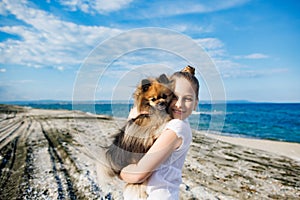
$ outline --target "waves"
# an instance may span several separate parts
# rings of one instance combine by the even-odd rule
[[[226,113],[223,111],[219,111],[216,110],[212,111],[194,111],[193,110],[192,115],[223,115]]]

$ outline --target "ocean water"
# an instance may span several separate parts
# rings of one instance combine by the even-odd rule
[[[192,129],[205,130],[213,134],[230,135],[228,136],[241,137],[275,140],[300,143],[300,103],[291,104],[283,103],[245,103],[235,104],[232,103],[228,104],[199,104],[197,111],[192,114],[189,119]],[[29,103],[25,105],[35,108],[54,109],[80,110],[85,112],[108,115],[118,118],[127,118],[129,111],[132,106],[131,104],[115,103],[116,104],[105,103],[72,105],[71,103],[55,104],[57,103],[44,104],[31,104]]]

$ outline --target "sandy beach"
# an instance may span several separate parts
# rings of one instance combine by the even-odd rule
[[[122,188],[125,184],[117,179],[107,185],[100,182],[97,173],[97,166],[102,163],[101,158],[102,147],[108,145],[111,140],[110,136],[123,126],[124,121],[120,119],[113,119],[107,116],[87,114],[79,111],[55,110],[46,110],[4,105],[0,105],[0,199],[122,199]],[[300,199],[300,144],[263,140],[236,138],[208,134],[204,132],[194,131],[192,142],[183,171],[183,182],[180,188],[180,199],[275,199]]]

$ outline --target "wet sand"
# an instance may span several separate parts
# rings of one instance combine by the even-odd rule
[[[111,140],[110,136],[115,133],[125,122],[119,119],[112,119],[106,116],[92,115],[77,111],[28,109],[23,107],[0,105],[0,199],[121,199],[124,183],[118,179],[108,185],[100,182],[97,176],[97,165],[102,164],[101,155],[102,147],[107,145]],[[245,139],[217,136],[211,136],[203,132],[194,131],[194,138],[183,171],[183,182],[181,186],[180,199],[300,199],[300,161],[299,144],[270,141]]]

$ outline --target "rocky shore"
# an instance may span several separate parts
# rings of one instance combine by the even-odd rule
[[[124,184],[121,180],[116,180],[110,184],[103,186],[97,176],[97,165],[101,164],[101,155],[102,147],[107,145],[111,140],[110,136],[115,133],[124,123],[123,119],[115,119],[105,116],[87,114],[79,111],[53,110],[45,110],[14,106],[0,105],[0,199],[122,199],[122,188]],[[194,138],[183,171],[183,182],[181,186],[181,199],[300,199],[300,163],[297,159],[300,144],[291,144],[290,148],[297,148],[293,157],[275,152],[266,148],[261,149],[241,146],[239,142],[232,143],[219,138],[214,138],[203,132],[194,131]],[[247,139],[246,144],[251,144],[251,140]],[[284,144],[288,148],[290,144]]]

